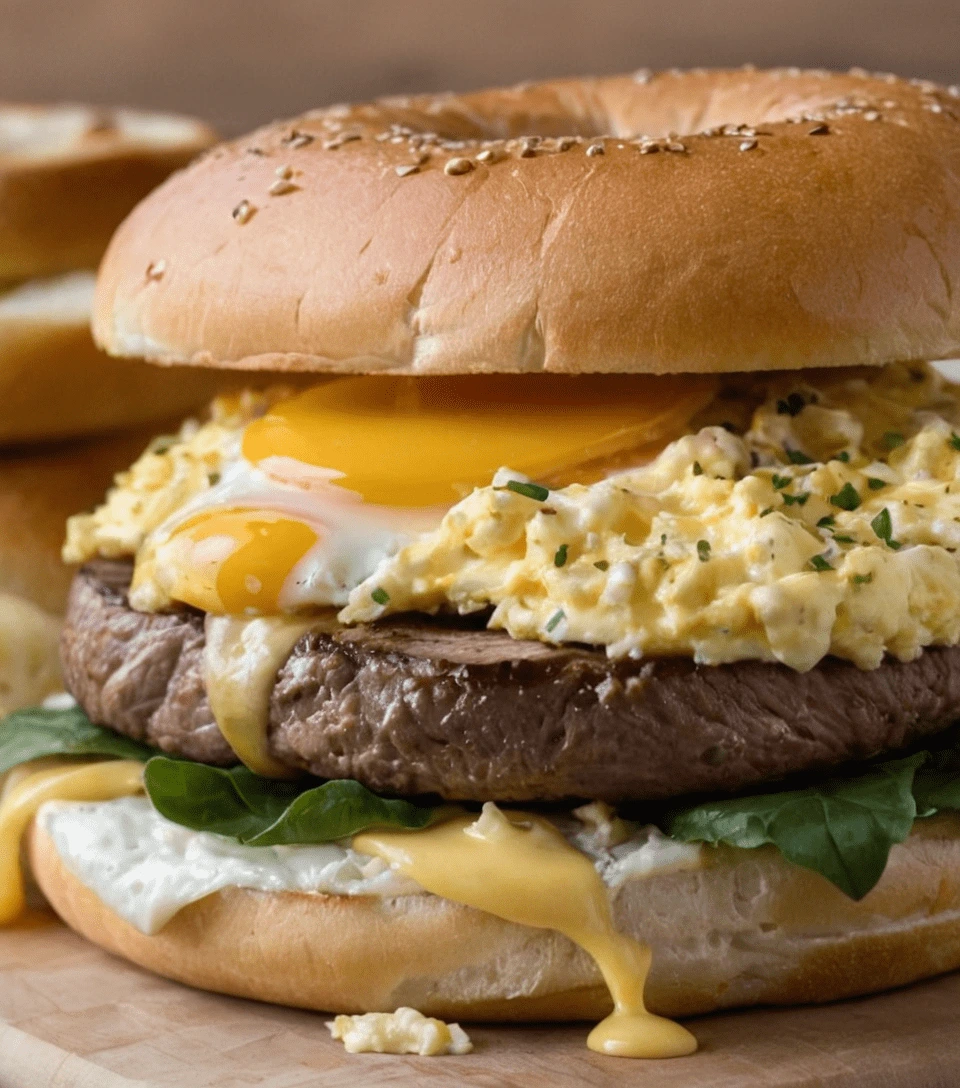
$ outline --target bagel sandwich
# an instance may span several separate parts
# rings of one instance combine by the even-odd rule
[[[0,447],[86,436],[156,423],[198,408],[223,385],[223,377],[197,371],[174,380],[139,361],[115,361],[96,349],[90,335],[95,270],[113,231],[133,206],[173,171],[184,166],[214,142],[214,133],[202,123],[186,117],[76,105],[27,106],[0,103]]]
[[[960,352],[960,91],[885,75],[744,69],[569,80],[468,94],[398,98],[315,111],[224,145],[163,184],[134,210],[112,239],[98,275],[93,330],[102,349],[162,366],[246,371],[255,387],[217,398],[207,414],[149,446],[94,511],[70,518],[63,558],[76,565],[60,650],[67,698],[10,716],[0,728],[0,770],[17,768],[0,813],[0,862],[9,874],[0,916],[12,921],[21,907],[20,834],[35,878],[60,917],[94,943],[162,975],[209,990],[346,1015],[407,1010],[466,1020],[601,1020],[587,1040],[601,1054],[658,1057],[691,1053],[694,1037],[672,1018],[732,1007],[831,1000],[896,987],[960,965],[960,460],[960,392],[930,363]]]

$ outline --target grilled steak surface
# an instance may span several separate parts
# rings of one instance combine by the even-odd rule
[[[324,778],[353,777],[379,793],[436,794],[451,800],[544,801],[585,798],[614,802],[652,800],[699,792],[732,792],[803,771],[825,768],[901,748],[960,719],[960,648],[930,648],[910,664],[891,660],[869,673],[834,658],[801,675],[779,664],[752,662],[700,667],[687,660],[610,661],[602,651],[577,647],[559,648],[427,618],[404,618],[350,628],[335,626],[304,635],[279,671],[270,701],[269,744],[276,759]],[[210,714],[203,678],[204,619],[193,611],[162,615],[136,613],[126,601],[131,565],[101,560],[83,567],[74,581],[62,641],[63,668],[69,688],[94,721],[193,760],[226,765],[236,761]]]

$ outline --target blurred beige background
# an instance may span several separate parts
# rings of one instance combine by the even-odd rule
[[[960,81],[960,0],[672,0],[336,0],[0,0],[0,96],[10,99],[77,99],[179,109],[199,113],[229,134],[316,105],[385,93],[470,87],[540,76],[627,70],[637,67],[756,64],[795,64],[846,68],[854,64],[952,82]]]

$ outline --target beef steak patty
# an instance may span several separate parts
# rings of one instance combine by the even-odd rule
[[[665,798],[702,791],[735,791],[797,772],[828,767],[900,747],[947,727],[960,717],[960,648],[930,648],[910,664],[891,660],[870,673],[834,658],[801,675],[782,665],[756,662],[707,667],[686,660],[610,661],[602,651],[514,640],[506,634],[416,618],[401,618],[370,625],[318,631],[302,637],[278,673],[271,700],[268,743],[277,760],[321,777],[353,777],[379,793],[436,794],[451,800],[546,801],[589,797],[614,802]],[[127,603],[130,564],[102,561],[83,567],[72,587],[62,642],[63,667],[68,686],[93,721],[187,758],[222,765],[236,761],[210,714],[202,675],[203,618],[196,612],[157,615],[134,612]]]

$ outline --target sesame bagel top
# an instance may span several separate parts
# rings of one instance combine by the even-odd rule
[[[960,350],[960,89],[866,73],[741,70],[662,73],[553,82],[466,94],[399,98],[315,111],[219,147],[148,197],[118,230],[101,268],[95,313],[95,336],[108,351],[160,361],[283,371],[428,373],[505,372],[707,372],[861,364],[947,356]]]

